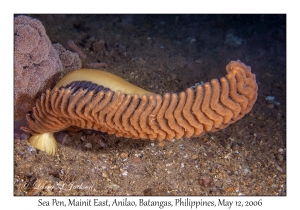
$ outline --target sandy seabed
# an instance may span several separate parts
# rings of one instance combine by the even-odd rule
[[[16,138],[14,142],[14,195],[229,195],[286,195],[286,15],[31,15],[43,22],[50,40],[54,43],[60,43],[67,48],[67,41],[71,38],[87,57],[86,63],[109,63],[105,70],[117,75],[138,86],[155,93],[179,92],[198,83],[207,82],[214,78],[220,78],[226,75],[225,66],[232,60],[240,60],[251,67],[257,78],[258,86],[258,98],[251,111],[237,122],[218,132],[206,134],[200,137],[162,142],[147,140],[132,140],[104,133],[85,130],[75,133],[60,132],[59,151],[54,157],[28,146],[27,142]],[[104,51],[93,49],[93,43],[101,40],[105,41]]]

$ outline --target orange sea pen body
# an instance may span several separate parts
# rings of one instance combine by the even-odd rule
[[[251,73],[251,68],[239,61],[232,61],[226,67],[227,75],[219,80],[214,79],[207,83],[189,88],[179,93],[167,93],[162,96],[149,92],[134,85],[111,73],[99,70],[82,69],[71,72],[59,81],[52,91],[46,91],[37,102],[31,113],[28,113],[26,117],[30,132],[34,135],[28,140],[31,145],[52,155],[57,151],[57,145],[53,133],[72,127],[78,127],[84,129],[92,129],[117,135],[136,139],[167,140],[200,136],[205,133],[219,130],[238,120],[250,111],[257,98],[257,85],[255,75]]]

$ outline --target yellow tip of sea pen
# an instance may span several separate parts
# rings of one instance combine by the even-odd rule
[[[30,137],[28,141],[30,145],[39,150],[47,152],[50,155],[55,155],[55,154],[57,150],[57,143],[56,141],[53,133],[44,133],[42,134],[34,135]]]

